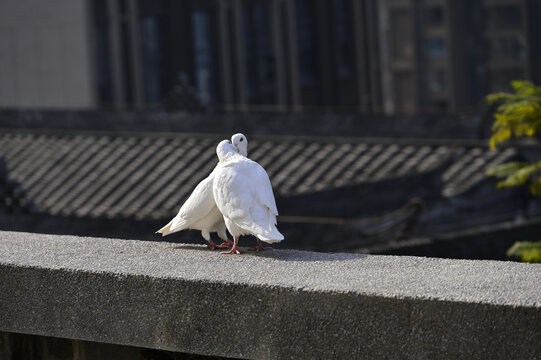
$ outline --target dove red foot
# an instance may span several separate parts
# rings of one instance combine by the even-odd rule
[[[229,251],[222,252],[222,254],[239,254],[243,253],[238,249],[237,245],[238,243],[238,238],[239,237],[235,236],[233,245]]]
[[[254,248],[249,248],[248,251],[256,251],[256,252],[268,250],[272,250],[274,248],[270,247],[263,246],[261,240],[257,239],[257,246]]]
[[[225,242],[219,245],[218,245],[215,243],[210,239],[208,240],[209,244],[208,243],[207,247],[213,250],[221,250],[229,248],[230,246],[232,246]]]
[[[224,241],[218,246],[221,247],[223,249],[231,247],[234,245],[234,242],[230,240],[226,237],[226,238],[221,240]]]

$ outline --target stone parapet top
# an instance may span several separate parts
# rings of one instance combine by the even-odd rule
[[[390,297],[406,297],[474,302],[506,305],[541,306],[541,265],[512,262],[460,260],[401,256],[384,256],[344,253],[321,253],[291,250],[277,250],[255,253],[246,253],[239,256],[226,256],[203,246],[165,242],[150,242],[115,239],[49,235],[14,232],[0,232],[0,263],[39,268],[147,276],[158,278],[174,278],[196,281],[222,282],[251,285],[272,286],[317,291],[343,292]],[[244,237],[240,242],[241,246],[253,245],[254,240]]]
[[[541,352],[541,318],[541,265],[510,262],[461,260],[277,250],[239,255],[222,255],[203,246],[169,243],[8,232],[0,233],[0,331],[51,336],[221,356],[256,358],[278,358],[348,356],[429,358],[444,354],[454,358],[479,354],[492,354],[492,358],[508,358]],[[241,239],[241,245],[252,245],[252,239]]]

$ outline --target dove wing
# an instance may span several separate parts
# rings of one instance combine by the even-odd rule
[[[223,167],[216,177],[216,183],[214,187],[214,194],[216,198],[216,202],[222,213],[242,228],[247,229],[265,239],[283,239],[283,236],[277,232],[275,228],[277,211],[270,181],[266,172],[259,164],[247,159],[244,159]]]
[[[250,177],[252,178],[255,184],[256,197],[260,204],[268,208],[274,216],[278,216],[278,212],[273,192],[271,183],[268,175],[264,168],[257,163],[253,162],[253,166],[251,166],[250,172],[252,173]]]
[[[186,228],[208,215],[212,208],[216,205],[212,189],[213,179],[213,173],[199,183],[183,205],[174,219],[171,221],[170,232],[178,231]]]

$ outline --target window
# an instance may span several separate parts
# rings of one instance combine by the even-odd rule
[[[391,39],[391,52],[393,60],[411,60],[413,57],[413,39],[412,28],[413,26],[410,12],[406,9],[395,9],[390,11]]]
[[[525,56],[525,50],[522,42],[520,38],[516,37],[500,37],[496,38],[489,39],[489,50],[490,58],[494,60],[512,60],[517,61],[524,60]]]
[[[512,80],[523,79],[524,77],[524,72],[519,69],[515,69],[511,70],[504,70],[494,71],[489,74],[491,86],[490,92],[510,91],[510,83]]]
[[[211,28],[210,13],[203,11],[197,10],[192,13],[192,18],[194,53],[195,77],[195,83],[197,92],[200,100],[203,105],[207,105],[213,102],[214,98],[214,78],[212,58],[212,49]]]
[[[442,68],[433,68],[428,70],[428,88],[430,92],[435,93],[441,93],[445,91],[447,86],[446,71]]]
[[[444,15],[444,9],[441,7],[429,7],[426,12],[427,20],[427,25],[431,27],[440,27],[444,25],[445,18]]]
[[[243,25],[245,68],[246,66],[246,88],[249,96],[272,92],[274,87],[275,77],[275,61],[272,49],[272,43],[270,34],[268,6],[261,3],[249,3],[243,9]]]
[[[313,32],[314,30],[314,24],[313,1],[303,0],[296,0],[297,35],[298,39],[299,66],[300,78],[300,83],[304,85],[313,83],[315,81],[316,71],[315,41]]]
[[[447,52],[446,48],[445,41],[442,37],[432,37],[428,39],[428,57],[431,59],[439,59],[444,58],[447,56]]]
[[[443,99],[437,99],[439,100],[434,100],[430,101],[429,106],[429,110],[433,112],[443,113],[448,111],[448,107],[449,105],[447,100]]]
[[[253,96],[256,92],[256,78],[255,74],[256,62],[256,42],[253,29],[252,16],[252,8],[246,5],[243,9],[243,33],[244,59],[246,72],[245,85],[248,96]]]
[[[414,82],[414,78],[412,74],[408,72],[395,72],[394,77],[394,94],[395,112],[402,113],[410,113],[415,111],[415,96],[414,98],[415,91]]]
[[[511,29],[520,28],[522,21],[521,10],[519,6],[514,5],[509,5],[507,6],[503,6],[491,7],[487,9],[486,14],[486,25],[488,29]]]
[[[153,103],[157,103],[161,101],[162,97],[162,69],[161,65],[162,63],[160,37],[158,22],[156,17],[145,17],[140,20],[141,53],[144,82],[144,98],[146,102]]]
[[[98,90],[98,95],[99,99],[102,104],[111,104],[113,100],[111,66],[110,62],[109,41],[109,30],[107,24],[107,14],[106,5],[104,0],[97,0],[92,2],[94,14],[94,39],[96,62],[96,79]]]
[[[350,41],[348,30],[348,18],[347,16],[345,0],[333,0],[334,37],[335,43],[336,72],[338,77],[346,77],[350,75],[351,71],[350,59],[352,58],[350,47],[351,39]]]
[[[263,93],[272,91],[273,89],[275,74],[274,56],[271,47],[271,42],[269,22],[269,17],[267,5],[260,4],[256,4],[254,8],[254,18],[255,32],[257,39],[257,72],[259,83],[258,85],[259,91]]]

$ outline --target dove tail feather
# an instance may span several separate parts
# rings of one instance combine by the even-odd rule
[[[157,231],[155,232],[157,233],[161,233],[163,237],[171,233],[172,231],[170,229],[173,222],[173,220],[172,219],[169,223]]]
[[[187,224],[186,220],[182,218],[177,216],[178,217],[173,218],[169,223],[155,233],[162,233],[162,237],[185,229],[188,224]]]
[[[276,226],[277,222],[276,216],[270,209],[267,211],[268,215],[268,219],[267,219],[269,235],[266,240],[261,238],[259,239],[261,240],[269,243],[273,243],[283,241],[284,237],[278,230]]]
[[[260,240],[269,243],[276,243],[281,241],[284,240],[284,236],[280,233],[276,227],[274,227],[270,233],[262,234],[261,234],[257,236]]]
[[[170,231],[171,233],[180,231],[185,229],[189,225],[185,219],[180,217],[175,217],[171,222]]]
[[[241,229],[246,230],[258,238],[262,241],[269,243],[273,243],[281,241],[285,238],[278,230],[276,226],[272,225],[267,228],[260,225],[250,220],[246,219],[239,219],[231,220],[234,225]]]

